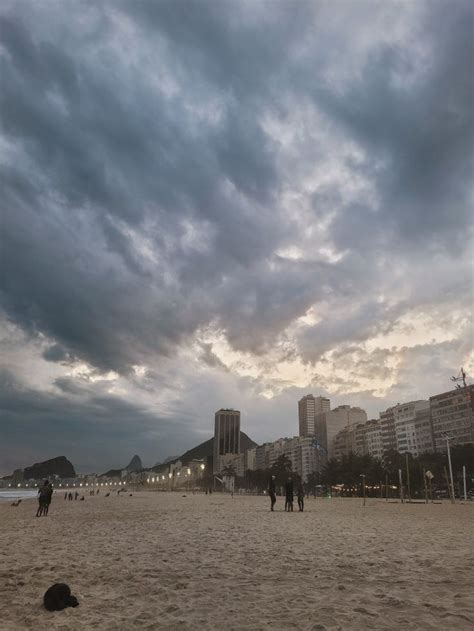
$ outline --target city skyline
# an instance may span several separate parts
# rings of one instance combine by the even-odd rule
[[[233,405],[242,412],[243,427],[257,443],[298,432],[297,401],[310,392],[329,399],[334,407],[346,404],[366,410],[369,420],[393,405],[447,392],[461,367],[474,376],[472,325],[472,139],[472,9],[469,2],[341,3],[273,3],[196,3],[180,7],[163,2],[39,3],[5,1],[0,8],[2,226],[0,234],[0,476],[35,462],[66,454],[80,471],[119,466],[137,452],[146,464],[182,452],[212,435],[212,420],[218,407]]]

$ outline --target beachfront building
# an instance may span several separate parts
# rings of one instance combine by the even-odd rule
[[[380,421],[382,437],[382,446],[383,452],[391,450],[396,450],[397,445],[396,441],[395,424],[394,407],[391,407],[380,413]]]
[[[245,452],[246,462],[246,470],[252,470],[252,471],[257,469],[256,464],[256,452],[257,448],[255,447],[251,449],[250,449]]]
[[[366,422],[347,426],[337,433],[332,442],[332,458],[339,459],[352,453],[362,456],[369,455],[380,460],[383,456],[381,425],[377,419],[373,419]]]
[[[314,397],[312,394],[308,394],[301,399],[298,403],[299,431],[299,436],[304,437],[315,436],[316,432],[316,416],[330,411],[330,400],[322,396]]]
[[[307,482],[309,476],[315,472],[321,472],[326,460],[322,451],[317,446],[313,437],[295,437],[287,442],[285,446],[286,453],[292,462],[293,471],[297,472],[303,481]]]
[[[282,455],[287,454],[289,450],[288,443],[291,440],[288,438],[280,438],[268,444],[268,468],[271,468],[279,457]]]
[[[473,384],[430,397],[430,406],[434,445],[436,451],[441,451],[446,450],[446,444],[445,433],[452,439],[452,445],[462,445],[474,443],[474,385]]]
[[[381,460],[383,455],[383,449],[381,424],[378,419],[371,419],[365,425],[365,433],[366,453],[375,458]]]
[[[328,458],[334,457],[334,440],[337,434],[344,429],[358,424],[367,422],[367,416],[366,411],[358,407],[352,407],[349,405],[341,405],[328,412],[318,415],[316,419],[317,434],[316,437],[326,452]]]
[[[394,421],[396,441],[396,448],[399,453],[410,453],[416,457],[421,453],[421,446],[419,443],[420,418],[423,423],[428,419],[429,424],[429,401],[423,400],[418,400],[395,406],[394,411]],[[426,451],[434,451],[432,445]]]
[[[221,467],[221,472],[228,467],[233,468],[234,472],[237,477],[244,477],[246,470],[256,470],[256,454],[257,448],[253,448],[239,454],[227,454],[220,457]]]
[[[380,413],[380,421],[383,452],[394,449],[400,453],[410,453],[415,457],[423,453],[433,452],[434,448],[430,411],[430,403],[426,400],[417,400],[395,405]]]
[[[240,454],[240,411],[229,408],[218,410],[215,415],[214,450],[213,467],[214,473],[219,473],[223,465],[221,465],[221,457],[230,454]]]
[[[281,438],[271,443],[265,443],[256,448],[255,465],[256,469],[267,470],[272,467],[280,456],[284,455],[291,461],[292,467],[292,471],[300,476],[305,482],[311,473],[321,470],[325,462],[324,453],[318,447],[314,437],[305,437],[297,436],[292,438]],[[246,463],[250,463],[249,458]]]
[[[355,442],[354,427],[346,427],[337,433],[333,440],[331,458],[339,460],[343,457],[356,452],[355,447]]]
[[[264,443],[256,447],[256,470],[264,470],[269,468],[269,463],[270,443]]]

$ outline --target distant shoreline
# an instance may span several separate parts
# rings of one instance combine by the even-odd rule
[[[17,489],[0,489],[0,502],[14,501],[20,499],[23,501],[28,500],[35,499],[38,493],[38,489],[33,490]]]

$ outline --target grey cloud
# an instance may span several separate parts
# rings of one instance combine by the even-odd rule
[[[69,363],[74,360],[74,357],[69,354],[63,347],[58,344],[54,344],[46,349],[42,354],[42,356],[45,360],[55,362],[64,362]]]
[[[225,365],[218,357],[213,351],[212,344],[208,343],[202,343],[201,345],[202,351],[200,355],[200,360],[209,366],[214,368],[218,368],[224,370],[229,370]]]
[[[422,239],[427,246],[434,244],[454,252],[468,248],[463,228],[470,223],[470,198],[472,191],[473,154],[471,149],[474,129],[472,106],[474,98],[472,78],[474,52],[472,38],[472,5],[457,1],[453,7],[436,1],[425,7],[424,21],[418,26],[426,39],[423,44],[430,49],[430,60],[420,72],[416,82],[407,88],[397,84],[396,75],[410,74],[412,61],[410,51],[387,45],[374,50],[362,71],[362,79],[355,79],[342,96],[322,85],[316,86],[313,92],[315,103],[322,108],[368,151],[370,162],[358,168],[367,170],[376,183],[380,201],[377,213],[353,208],[339,214],[332,227],[335,240],[340,248],[354,243],[354,233],[363,238],[364,232],[374,244],[379,235],[396,236],[398,243],[390,243],[391,247],[404,248]],[[380,164],[376,172],[371,165],[374,158]]]
[[[83,388],[74,387],[72,392],[65,380],[57,384],[62,386],[62,393],[43,392],[24,386],[10,373],[3,371],[0,375],[0,408],[2,412],[0,424],[2,439],[0,450],[1,474],[11,473],[11,469],[32,464],[24,458],[32,458],[36,461],[60,455],[67,455],[80,470],[98,470],[123,466],[134,453],[139,453],[146,464],[150,466],[158,459],[166,456],[169,449],[180,448],[184,450],[200,438],[189,426],[183,441],[182,425],[187,424],[187,419],[169,418],[157,415],[142,407],[115,396],[98,394]]]

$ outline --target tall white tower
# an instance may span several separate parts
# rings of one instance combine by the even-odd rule
[[[298,403],[299,421],[299,436],[302,437],[314,436],[316,432],[316,416],[325,412],[330,411],[330,400],[321,396],[315,398],[312,394],[308,394],[301,399]]]

